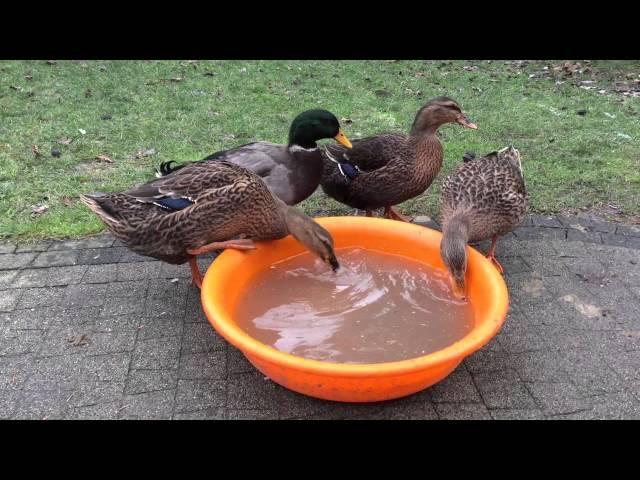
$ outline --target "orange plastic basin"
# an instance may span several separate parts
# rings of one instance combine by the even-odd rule
[[[314,397],[343,402],[373,402],[403,397],[422,390],[440,381],[455,369],[464,358],[486,345],[502,326],[508,310],[508,293],[504,280],[493,265],[479,252],[470,247],[467,274],[468,288],[467,293],[475,312],[475,326],[465,337],[446,348],[418,358],[394,362],[371,364],[341,364],[308,359],[281,352],[256,340],[243,331],[234,321],[234,314],[239,296],[250,286],[253,277],[274,263],[306,251],[296,240],[289,236],[281,240],[258,243],[257,250],[243,251],[225,250],[213,263],[205,275],[202,288],[202,304],[209,321],[218,333],[240,350],[255,367],[278,384],[294,391]],[[316,220],[333,234],[336,248],[356,247],[401,255],[439,269],[445,268],[439,254],[441,233],[418,225],[378,218],[362,217],[329,217]]]

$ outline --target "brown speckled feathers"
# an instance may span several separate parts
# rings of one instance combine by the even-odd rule
[[[136,252],[172,263],[185,263],[189,257],[186,251],[213,242],[241,238],[264,240],[283,237],[288,233],[281,212],[265,183],[253,173],[239,166],[226,162],[214,162],[206,165],[197,163],[188,165],[168,175],[126,192],[96,197],[83,196],[83,200],[103,221],[111,232]],[[178,210],[162,206],[172,199],[182,203]]]
[[[522,222],[527,210],[528,200],[520,160],[519,151],[509,147],[480,158],[468,159],[443,181],[441,197],[441,210],[442,224],[446,225],[450,219],[459,214],[465,215],[469,222],[469,241],[474,242],[502,235],[514,229]]]

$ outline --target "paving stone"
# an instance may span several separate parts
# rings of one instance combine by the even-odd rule
[[[118,418],[118,413],[120,410],[121,404],[121,400],[78,407],[70,409],[65,419],[74,420],[114,420]]]
[[[94,322],[94,332],[99,332],[128,331],[134,334],[138,331],[138,337],[142,329],[139,327],[144,320],[140,318],[140,316],[136,314],[130,315],[120,315],[100,317],[96,316]]]
[[[146,315],[150,317],[161,317],[170,319],[182,323],[184,318],[185,306],[185,300],[184,296],[154,296],[148,295],[145,310]]]
[[[47,250],[51,244],[51,242],[45,241],[40,242],[36,242],[24,243],[18,244],[15,250],[15,253],[34,252],[43,252]]]
[[[180,359],[179,374],[179,379],[211,379],[209,380],[225,379],[227,375],[226,362],[226,351],[216,351],[212,352],[191,354],[182,355]]]
[[[44,268],[23,270],[19,272],[17,277],[12,288],[36,287],[55,286],[62,286],[80,283],[85,273],[87,266],[80,266],[58,267]]]
[[[537,405],[518,375],[514,370],[506,370],[498,372],[477,373],[474,377],[475,382],[480,392],[484,405],[490,409],[497,408],[526,409],[535,409]]]
[[[617,225],[616,232],[614,232],[618,235],[630,236],[635,237],[640,237],[640,226],[632,225]]]
[[[190,284],[191,275],[190,268],[186,265],[174,265],[162,262],[161,263],[160,271],[158,277],[170,279],[174,278],[183,279],[188,279],[187,284]]]
[[[42,420],[46,419],[53,420],[65,418],[69,407],[66,401],[71,392],[63,390],[43,391],[32,390],[23,392],[23,396],[16,407],[13,419],[24,420]]]
[[[566,414],[591,407],[591,403],[588,398],[583,398],[575,386],[570,383],[529,383],[527,386],[529,390],[546,415],[551,415]]]
[[[468,370],[472,374],[482,372],[499,371],[511,368],[511,363],[508,354],[502,351],[492,351],[483,349],[476,352],[465,359],[464,362]]]
[[[565,414],[555,418],[566,419],[595,420],[640,420],[640,403],[631,395],[627,393],[621,392],[619,393],[613,393],[592,397],[591,399],[592,408],[588,409],[582,409],[574,413]]]
[[[83,284],[79,285],[69,285],[66,290],[65,305],[72,308],[77,307],[102,306],[106,300],[106,290],[103,284]]]
[[[140,324],[138,328],[138,340],[146,340],[154,338],[182,336],[184,325],[181,319],[165,316],[160,317],[148,317],[140,319]]]
[[[93,249],[78,250],[78,264],[89,265],[116,264],[121,261],[126,251],[126,248],[97,248]]]
[[[255,367],[248,361],[242,352],[234,347],[229,347],[227,350],[227,367],[228,375],[230,376],[247,373],[255,371]]]
[[[129,281],[109,283],[106,290],[108,297],[130,297],[145,298],[149,287],[149,282],[144,280],[138,281]]]
[[[38,254],[36,253],[20,253],[16,254],[0,254],[0,270],[4,270],[19,269],[29,265]]]
[[[491,418],[490,413],[484,405],[480,403],[455,403],[451,404],[445,403],[440,404],[436,404],[435,407],[440,419],[445,420],[490,420]]]
[[[82,280],[85,283],[104,283],[115,282],[117,278],[117,264],[111,264],[107,265],[90,265],[86,267],[86,272]]]
[[[95,405],[105,403],[120,402],[123,396],[124,388],[124,382],[90,382],[80,384],[77,388],[72,391],[69,396],[66,403],[74,408]]]
[[[579,241],[598,244],[602,243],[602,238],[600,233],[587,231],[584,232],[578,229],[570,228],[567,232],[567,240],[572,241]]]
[[[157,279],[153,279],[148,282],[149,287],[148,292],[150,296],[169,298],[173,300],[178,299],[182,299],[182,305],[186,305],[186,298],[188,290],[191,288],[191,282],[190,278],[186,280],[178,278],[176,282],[169,278],[159,278]]]
[[[438,420],[439,416],[434,406],[429,403],[414,402],[400,407],[395,406],[387,408],[383,408],[378,412],[374,410],[367,417],[363,417],[362,414],[354,416],[357,418],[397,420]]]
[[[603,357],[609,366],[626,382],[635,381],[640,380],[640,350],[633,350],[635,351],[617,352]]]
[[[50,251],[69,250],[87,249],[96,248],[104,248],[111,247],[114,242],[114,237],[107,235],[93,237],[79,240],[69,240],[53,242],[49,249]]]
[[[224,408],[211,408],[197,411],[180,413],[175,413],[173,417],[174,420],[222,420],[227,419],[226,413]]]
[[[550,216],[533,215],[531,217],[533,225],[537,227],[556,228],[564,228],[564,226],[557,218]]]
[[[17,306],[19,309],[59,305],[64,304],[66,295],[66,287],[46,287],[42,288],[30,288],[21,290],[22,295]]]
[[[174,390],[177,386],[178,376],[177,369],[167,369],[163,370],[132,370],[128,377],[128,382],[126,389],[126,394],[134,394],[165,390]]]
[[[0,327],[0,356],[11,355],[20,355],[28,353],[35,353],[39,348],[43,339],[43,330],[19,330],[6,327]]]
[[[11,288],[16,288],[15,283],[16,278],[20,272],[18,271],[13,271],[7,270],[9,271],[0,271],[0,289]]]
[[[224,407],[225,403],[227,386],[226,382],[213,380],[179,380],[177,389],[175,409],[175,413],[180,413],[192,411],[198,411],[206,409]]]
[[[22,354],[22,355],[0,356],[0,391],[20,390],[27,379],[32,373],[34,354]]]
[[[545,419],[545,415],[541,410],[537,409],[494,409],[490,410],[491,417],[495,420],[538,420]]]
[[[434,403],[453,402],[481,402],[482,400],[475,385],[471,376],[464,367],[461,365],[448,376],[440,382],[436,384],[429,389],[431,399]]]
[[[232,409],[227,412],[225,418],[229,420],[278,420],[278,412],[275,410],[244,410]]]
[[[116,299],[118,301],[107,301],[104,306],[102,312],[102,316],[124,315],[143,314],[146,301],[144,297],[124,297]]]
[[[226,350],[227,346],[226,341],[215,332],[211,325],[198,323],[194,324],[185,324],[184,329],[184,337],[182,347],[183,354],[192,353],[200,353],[217,351],[222,350]]]
[[[146,280],[157,277],[160,267],[160,262],[135,262],[131,263],[118,263],[117,280],[119,281]]]
[[[164,390],[160,391],[150,392],[133,395],[126,395],[123,399],[121,409],[119,413],[119,418],[124,419],[138,419],[142,420],[157,419],[172,419],[175,391],[173,390]]]
[[[24,292],[19,290],[0,290],[0,312],[9,312],[14,310]]]
[[[39,253],[33,262],[33,267],[48,267],[59,266],[76,265],[78,262],[78,251],[68,250],[70,251],[61,251],[45,252]]]
[[[3,243],[5,242],[1,243],[0,244],[0,254],[10,254],[15,252],[16,248],[16,244],[8,243]]]
[[[148,256],[141,255],[127,248],[124,252],[122,257],[120,261],[129,263],[130,262],[158,262],[156,259]]]
[[[562,365],[562,352],[544,351],[536,351],[511,355],[510,358],[509,366],[517,371],[521,380],[525,382],[569,382],[569,377]]]
[[[0,420],[4,420],[11,419],[20,399],[21,395],[20,391],[16,389],[8,390],[0,389]]]
[[[137,343],[133,354],[132,368],[137,369],[166,369],[177,368],[180,354],[180,337],[164,337],[140,341]]]

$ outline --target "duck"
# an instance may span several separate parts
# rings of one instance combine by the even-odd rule
[[[441,168],[443,160],[443,149],[437,134],[439,128],[446,123],[457,123],[467,128],[477,129],[477,125],[469,120],[456,101],[448,97],[437,97],[426,103],[417,113],[409,134],[387,133],[353,140],[351,150],[339,145],[330,145],[323,149],[324,168],[320,184],[323,191],[330,197],[353,208],[366,211],[366,216],[372,216],[372,211],[384,208],[384,217],[404,221],[411,221],[403,215],[393,206],[422,194],[431,185]]]
[[[495,257],[497,239],[514,229],[522,223],[528,208],[528,197],[522,167],[520,151],[511,145],[478,158],[473,152],[465,153],[462,164],[443,181],[440,201],[440,216],[443,234],[440,245],[440,255],[447,269],[453,292],[459,297],[465,297],[465,277],[467,265],[467,244],[491,239],[491,245],[486,256],[503,275],[504,269]]]
[[[295,205],[303,201],[316,191],[319,185],[323,168],[321,152],[316,142],[322,139],[332,139],[348,149],[352,146],[335,115],[324,109],[306,110],[296,116],[290,126],[288,144],[283,145],[262,141],[251,143],[214,153],[198,162],[207,165],[214,164],[219,161],[226,161],[239,165],[252,171],[263,179],[272,192],[288,205]],[[158,176],[163,176],[184,167],[184,165],[171,165],[176,162],[162,162],[157,172]]]
[[[201,289],[202,279],[196,260],[197,255],[225,249],[249,250],[256,248],[254,241],[280,239],[290,234],[335,271],[340,267],[335,254],[333,238],[327,230],[302,212],[288,205],[272,194],[263,180],[250,170],[226,161],[211,163],[193,163],[165,176],[121,193],[80,196],[83,203],[95,213],[111,233],[134,252],[172,264],[190,263],[193,283]]]

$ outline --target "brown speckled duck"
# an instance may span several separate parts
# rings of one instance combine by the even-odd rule
[[[467,262],[467,242],[476,242],[491,238],[492,242],[487,256],[503,274],[503,268],[495,257],[495,253],[497,238],[515,229],[523,220],[527,211],[528,201],[522,169],[519,150],[509,146],[497,152],[493,152],[483,157],[477,158],[472,154],[465,154],[464,163],[453,173],[444,180],[441,195],[441,221],[443,233],[440,249],[442,258],[449,271],[453,290],[460,296],[465,296],[465,278]]]
[[[341,128],[338,120],[331,112],[320,109],[304,111],[294,119],[290,128],[288,145],[282,145],[261,141],[214,153],[196,163],[207,164],[214,164],[219,161],[227,161],[244,167],[259,175],[275,195],[288,205],[298,204],[310,196],[317,188],[321,178],[323,166],[320,150],[316,142],[322,139],[334,139],[346,148],[351,148],[351,144]],[[161,164],[158,174],[165,175],[184,166],[171,167],[171,162]]]
[[[352,149],[348,150],[338,145],[331,145],[326,148],[324,154],[324,167],[321,185],[324,192],[336,200],[356,209],[365,210],[368,216],[372,216],[372,211],[384,207],[384,213],[388,218],[407,221],[393,206],[420,195],[429,187],[441,168],[443,159],[443,149],[437,134],[439,127],[447,123],[456,122],[468,128],[476,129],[476,125],[467,119],[457,102],[447,97],[438,97],[425,104],[417,113],[409,134],[385,134],[354,140]]]
[[[335,254],[331,235],[311,218],[275,197],[260,178],[249,170],[228,162],[220,161],[211,164],[193,163],[161,178],[126,192],[101,196],[82,195],[81,199],[105,224],[110,232],[135,252],[173,264],[190,263],[194,285],[201,287],[201,277],[196,260],[197,255],[226,248],[241,249],[256,248],[252,240],[269,240],[282,238],[290,234],[335,270],[339,267]]]

